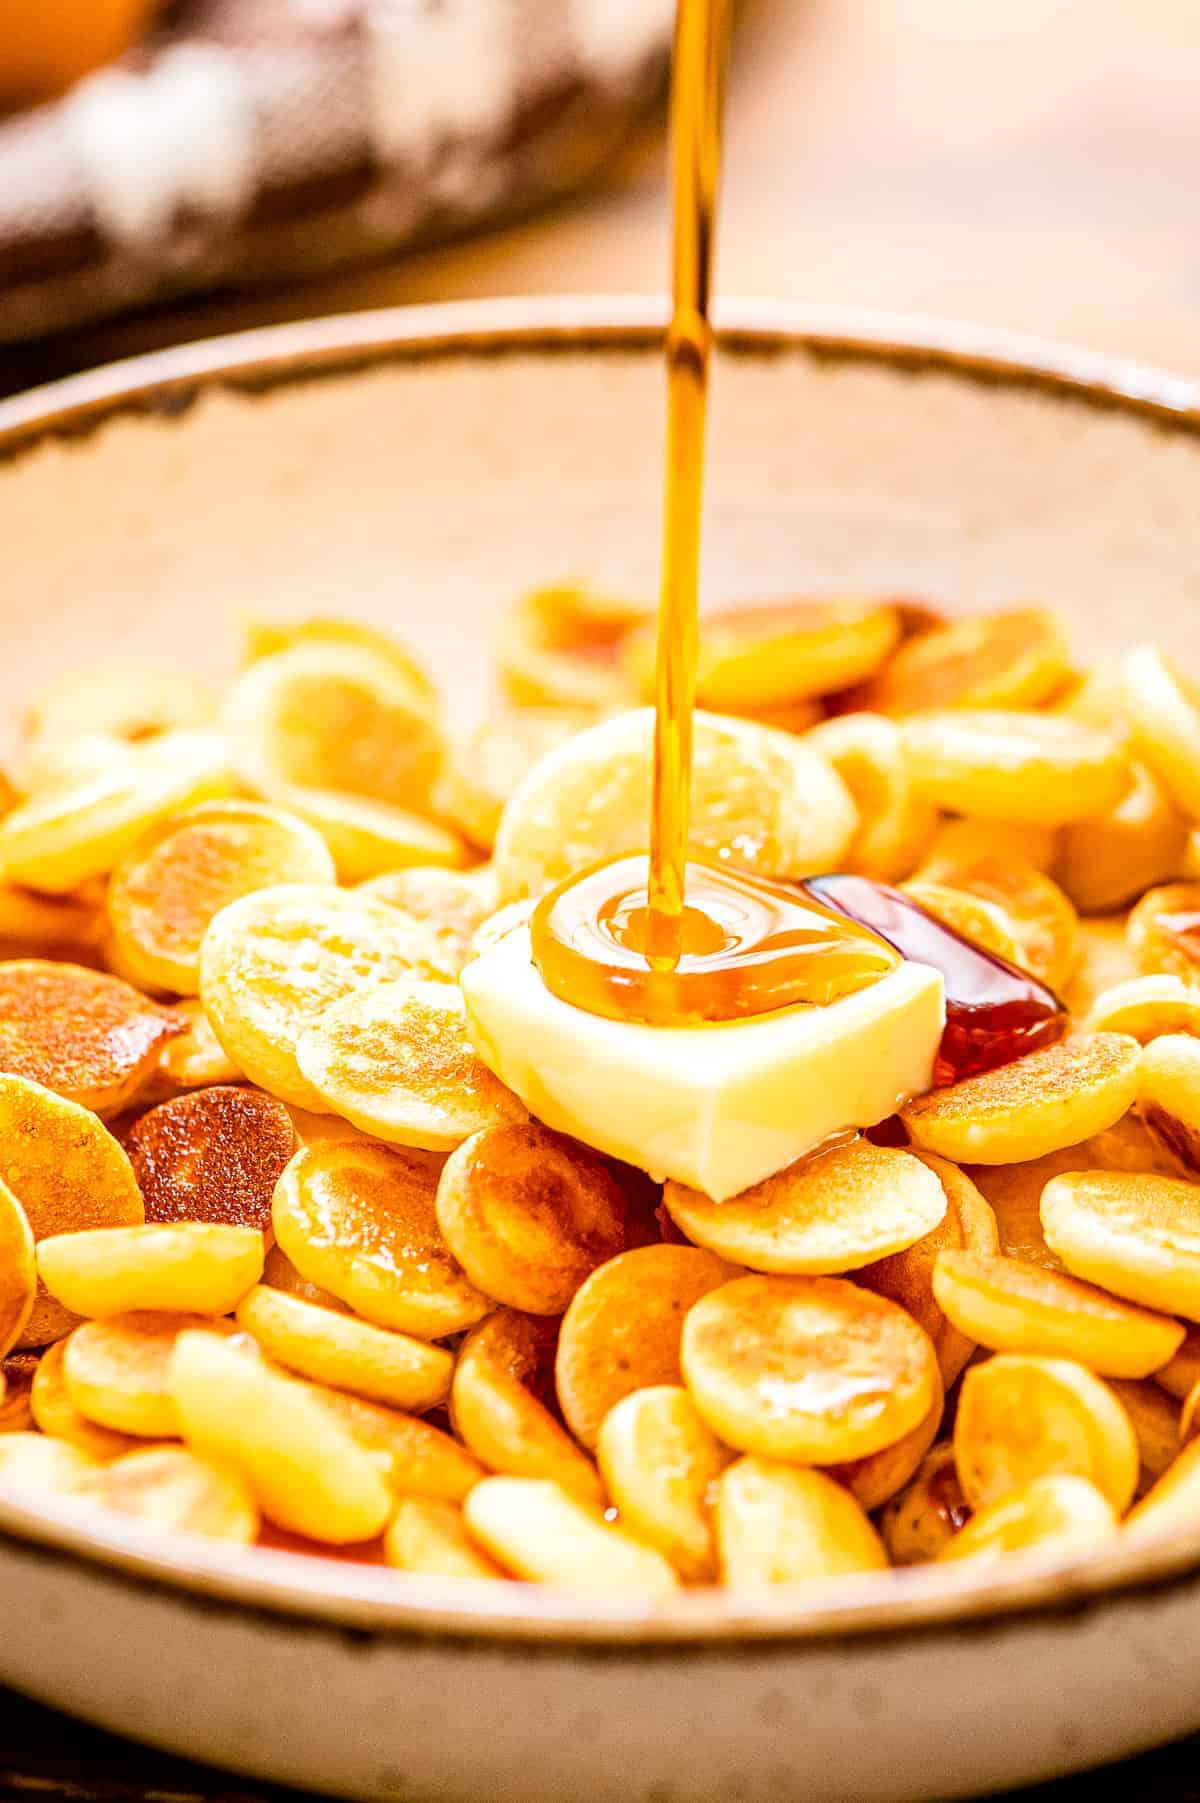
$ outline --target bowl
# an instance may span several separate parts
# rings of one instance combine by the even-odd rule
[[[415,1578],[349,1561],[153,1538],[116,1516],[91,1529],[63,1509],[27,1507],[0,1497],[0,1681],[104,1726],[247,1774],[359,1798],[511,1803],[755,1803],[968,1795],[1099,1762],[1200,1727],[1200,1534],[1114,1549],[1083,1564],[1030,1557],[1000,1568],[938,1567],[817,1585],[761,1600],[696,1591],[657,1607],[522,1588]],[[167,659],[214,672],[231,663],[238,615],[340,611],[393,626],[431,663],[462,720],[486,706],[492,624],[515,590],[570,572],[641,594],[655,589],[663,415],[662,318],[649,302],[440,307],[309,322],[173,350],[67,381],[0,406],[0,522],[8,651],[0,666],[0,705],[8,709],[65,662]],[[1195,385],[1116,361],[912,322],[757,310],[725,320],[715,372],[705,576],[714,598],[818,589],[917,593],[954,610],[1045,598],[1065,610],[1087,658],[1150,635],[1186,656],[1200,651],[1200,401]]]

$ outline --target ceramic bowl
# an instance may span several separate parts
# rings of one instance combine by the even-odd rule
[[[938,1568],[810,1587],[754,1605],[718,1593],[686,1595],[665,1609],[507,1587],[418,1580],[359,1563],[150,1539],[116,1517],[99,1529],[0,1499],[0,1680],[110,1728],[253,1775],[363,1798],[469,1803],[752,1803],[945,1796],[1002,1787],[1115,1756],[1200,1726],[1200,1536],[1114,1550],[1082,1566],[1030,1559],[1000,1569]],[[649,596],[655,587],[663,390],[655,309],[609,302],[538,309],[526,303],[351,316],[189,347],[86,376],[0,406],[0,526],[6,654],[0,662],[0,707],[71,661],[172,658],[215,673],[232,662],[238,614],[342,611],[392,626],[433,664],[460,718],[484,706],[493,622],[515,590],[569,572]],[[1046,598],[1067,612],[1085,657],[1151,634],[1193,659],[1200,650],[1200,424],[1193,385],[1113,362],[876,319],[761,315],[727,323],[715,375],[705,585],[712,597],[887,588],[962,608]]]

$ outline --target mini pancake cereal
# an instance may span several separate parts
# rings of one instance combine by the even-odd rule
[[[260,803],[229,801],[203,804],[156,826],[125,858],[111,877],[108,893],[108,918],[123,968],[147,987],[192,996],[199,990],[199,951],[209,924],[224,906],[255,890],[283,883],[332,882],[334,863],[321,836],[300,819]]]
[[[436,1215],[438,1165],[429,1155],[390,1148],[362,1139],[318,1142],[302,1148],[288,1165],[274,1189],[273,1222],[277,1242],[303,1276],[378,1326],[431,1339],[457,1333],[483,1319],[495,1303],[472,1285],[444,1240]]]
[[[535,1585],[643,1623],[689,1613],[695,1591],[727,1589],[738,1621],[888,1595],[889,1571],[957,1563],[956,1592],[1090,1558],[1115,1543],[1194,1534],[1200,1479],[1200,687],[1156,645],[1077,663],[1054,606],[1022,600],[968,617],[894,593],[718,597],[701,622],[689,818],[678,812],[682,740],[656,731],[654,621],[649,601],[563,581],[497,606],[499,704],[473,720],[405,645],[367,620],[254,620],[224,700],[200,680],[141,665],[62,673],[32,704],[0,794],[0,1426],[0,1495],[166,1557],[287,1555],[367,1567],[403,1601],[458,1581],[465,1607]]]
[[[170,1012],[118,978],[80,966],[37,960],[0,962],[0,1071],[29,1079],[98,1114],[111,1116],[134,1102],[154,1074],[167,1045],[182,1029]]]
[[[258,890],[220,911],[206,931],[200,954],[200,992],[203,1006],[221,1046],[249,1079],[281,1100],[319,1113],[329,1111],[318,1091],[302,1076],[295,1051],[301,1035],[332,1003],[372,983],[408,978],[451,978],[433,936],[417,922],[372,896],[338,890],[331,885],[293,884]]]
[[[465,1443],[489,1469],[521,1477],[546,1479],[586,1502],[602,1503],[603,1489],[594,1465],[558,1422],[553,1411],[555,1323],[506,1309],[497,1312],[478,1326],[463,1344],[455,1369],[451,1399],[451,1419]]]
[[[725,1284],[696,1303],[683,1326],[682,1365],[685,1382],[702,1416],[725,1443],[770,1458],[821,1466],[871,1455],[895,1443],[926,1420],[940,1382],[934,1347],[925,1331],[898,1306],[840,1278],[751,1276]]]
[[[145,1221],[144,1202],[127,1155],[97,1117],[87,1109],[21,1077],[0,1075],[0,1179],[18,1202],[36,1242],[89,1229],[135,1225]],[[34,1306],[16,1340],[17,1347],[39,1347],[61,1338],[75,1322],[74,1313],[51,1295],[40,1277]],[[14,1264],[19,1268],[24,1262],[19,1251]]]
[[[300,1071],[326,1106],[362,1130],[386,1142],[446,1152],[487,1127],[527,1118],[524,1106],[477,1056],[469,1040],[463,995],[455,983],[414,981],[382,984],[348,995],[325,1009],[300,1037],[295,1052]]]

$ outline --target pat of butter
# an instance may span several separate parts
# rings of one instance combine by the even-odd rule
[[[942,977],[928,967],[906,962],[865,990],[825,1006],[793,1008],[734,1022],[671,1029],[606,1018],[577,1009],[548,992],[533,962],[529,927],[517,927],[491,946],[461,973],[471,1038],[481,1058],[544,1123],[647,1171],[656,1179],[672,1178],[721,1201],[779,1170],[838,1132],[872,1125],[894,1113],[906,1099],[929,1088],[945,1018]]]

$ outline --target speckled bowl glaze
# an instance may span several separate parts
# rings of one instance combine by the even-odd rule
[[[1200,1726],[1200,1537],[1115,1550],[1083,1567],[1031,1559],[1000,1570],[951,1567],[879,1576],[747,1602],[698,1592],[656,1609],[506,1587],[416,1580],[363,1564],[151,1539],[114,1516],[102,1530],[0,1496],[0,1680],[108,1727],[247,1773],[362,1798],[448,1803],[749,1803],[920,1798],[980,1792],[1103,1760]],[[11,704],[68,659],[173,658],[215,673],[232,660],[237,615],[340,610],[395,626],[432,662],[460,718],[485,704],[492,621],[516,588],[568,572],[650,594],[655,580],[662,417],[659,319],[652,305],[574,302],[540,310],[528,302],[354,316],[189,347],[77,379],[0,407],[0,518],[7,655],[0,661],[0,704]],[[887,587],[962,608],[1046,597],[1065,609],[1086,656],[1151,633],[1185,654],[1200,652],[1200,419],[1194,385],[1115,362],[881,318],[747,314],[727,323],[716,371],[705,582],[713,597]]]

